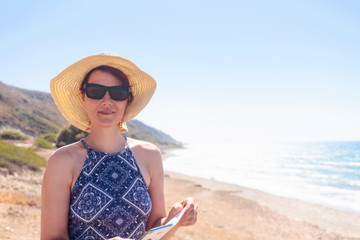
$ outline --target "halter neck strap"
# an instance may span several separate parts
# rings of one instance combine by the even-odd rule
[[[125,148],[127,147],[131,148],[130,147],[127,136],[123,135],[125,139]]]
[[[86,144],[84,137],[83,139],[82,137],[81,142],[87,150],[91,149],[87,144],[87,142]],[[125,148],[129,147],[130,149],[130,147],[127,136],[123,135],[125,139]]]
[[[90,148],[86,143],[83,137],[81,140],[81,142],[88,151]]]

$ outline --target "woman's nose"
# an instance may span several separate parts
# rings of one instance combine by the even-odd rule
[[[104,104],[109,103],[111,103],[112,100],[110,96],[108,91],[106,91],[106,93],[102,99],[102,103]]]

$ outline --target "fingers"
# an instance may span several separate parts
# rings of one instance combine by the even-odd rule
[[[183,206],[182,202],[178,202],[174,204],[173,207],[174,211],[176,214],[180,212],[182,212],[180,211],[184,208],[184,204]]]
[[[184,207],[188,205],[196,203],[195,202],[195,201],[192,197],[188,197],[190,198],[187,198],[182,201],[181,202],[182,206]]]
[[[181,202],[178,202],[174,204],[170,210],[166,220],[165,219],[165,224],[171,220],[173,218],[179,213],[180,213],[183,208],[183,206]]]
[[[183,206],[181,202],[178,202],[174,204],[171,209],[170,212],[172,216],[173,217],[179,213],[183,208]]]
[[[182,203],[184,207],[188,205],[189,205],[189,207],[183,216],[179,223],[182,226],[189,226],[195,224],[197,221],[198,210],[198,206],[193,198],[188,198],[183,201],[182,202]]]
[[[196,204],[194,199],[190,197],[180,202],[175,203],[172,207],[165,222],[166,223],[169,221],[179,213],[181,212],[181,210],[187,206],[189,206],[188,208],[182,217],[178,224],[180,226],[189,226],[195,224],[197,221],[198,209],[198,205]]]

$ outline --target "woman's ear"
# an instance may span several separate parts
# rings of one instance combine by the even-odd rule
[[[83,90],[81,90],[81,93],[82,97],[81,97],[83,102],[85,102],[85,91]]]
[[[131,104],[131,103],[133,100],[133,96],[131,92],[130,93],[127,99],[127,105]]]

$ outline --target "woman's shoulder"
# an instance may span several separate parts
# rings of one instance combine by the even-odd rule
[[[48,160],[44,177],[44,181],[52,183],[57,182],[62,182],[66,184],[70,187],[73,181],[73,178],[76,168],[77,170],[80,163],[80,157],[86,155],[86,149],[80,145],[78,141],[77,143],[71,144],[60,148],[54,151]]]
[[[86,150],[79,140],[78,142],[73,143],[59,148],[53,152],[50,156],[48,160],[48,163],[55,164],[70,164],[76,162],[75,160],[81,156],[86,152]]]
[[[132,151],[137,153],[138,154],[142,155],[146,155],[151,158],[160,159],[161,159],[161,151],[155,144],[145,141],[129,138],[128,137],[129,144]]]
[[[128,138],[128,141],[131,148],[137,148],[141,149],[145,151],[149,151],[160,152],[160,149],[154,144],[146,141],[130,138]]]

